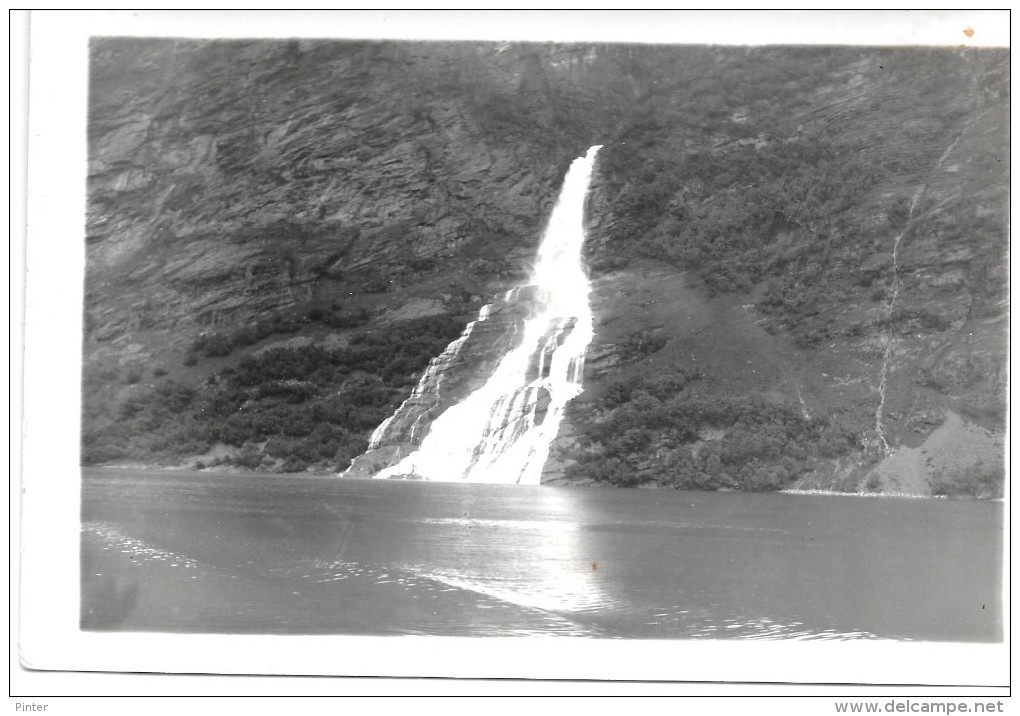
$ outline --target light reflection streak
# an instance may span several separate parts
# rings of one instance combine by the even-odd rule
[[[596,560],[590,552],[590,541],[584,538],[584,502],[569,490],[547,489],[534,493],[535,513],[552,517],[544,520],[514,519],[490,519],[469,517],[433,518],[428,523],[450,528],[445,531],[444,555],[440,564],[427,566],[409,566],[415,573],[458,588],[485,595],[523,607],[564,614],[611,610],[616,603],[606,588],[606,581],[598,570]],[[498,560],[498,568],[493,568],[493,560]]]

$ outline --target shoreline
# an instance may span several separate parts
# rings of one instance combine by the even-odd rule
[[[237,477],[247,477],[255,479],[274,478],[302,478],[373,481],[377,478],[363,477],[346,477],[330,472],[273,473],[265,472],[206,469],[198,470],[193,468],[177,466],[158,466],[134,463],[79,466],[83,475],[88,471],[98,472],[135,471],[177,473],[199,475]],[[924,495],[896,492],[849,492],[833,490],[788,488],[790,489],[762,491],[762,494],[780,494],[800,496],[818,496],[928,500],[953,500],[983,502],[1004,502],[1005,498],[979,498],[968,495]],[[582,488],[645,489],[672,489],[652,484],[623,487],[608,484],[586,483],[569,483],[558,481],[554,483],[542,483],[538,486]],[[750,494],[750,491],[727,489],[705,491],[701,490],[687,490],[691,492],[736,492]],[[386,482],[432,482],[427,480],[386,480]],[[435,481],[455,483],[459,481]]]

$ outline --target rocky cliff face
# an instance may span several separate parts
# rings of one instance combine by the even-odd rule
[[[521,60],[491,61],[492,48],[450,48],[433,51],[415,46],[302,43],[209,43],[97,40],[92,83],[89,238],[89,324],[97,340],[112,340],[133,329],[152,327],[182,340],[193,327],[248,321],[271,310],[414,283],[435,263],[455,257],[504,262],[513,249],[532,244],[570,148],[538,131],[523,140],[506,136],[486,112],[486,102],[514,102],[514,86],[527,84]],[[124,302],[140,282],[146,285],[144,300]],[[488,280],[494,267],[475,266]],[[521,111],[496,105],[494,112]]]
[[[92,47],[84,438],[85,460],[232,464],[260,470],[342,469],[365,448],[372,429],[408,396],[424,369],[481,306],[523,280],[568,162],[594,143],[605,143],[591,198],[589,260],[595,282],[596,335],[585,386],[547,466],[548,479],[752,488],[799,486],[932,493],[969,471],[996,472],[1003,428],[1006,298],[1005,256],[1007,57],[995,52],[677,48],[317,42],[220,42],[102,39]],[[496,345],[475,337],[463,363],[479,373]],[[626,422],[633,400],[668,415],[657,424]],[[951,439],[972,445],[962,462],[927,443]],[[633,431],[623,444],[606,439],[598,425]],[[585,467],[615,461],[615,473]],[[909,470],[890,470],[893,459],[911,462]],[[648,384],[681,374],[680,383]]]

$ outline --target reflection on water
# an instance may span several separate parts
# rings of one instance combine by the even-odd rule
[[[193,560],[150,545],[141,540],[129,537],[117,527],[107,522],[88,522],[83,524],[83,532],[103,543],[106,548],[117,550],[124,554],[130,555],[131,560],[142,559],[165,562],[169,567],[194,570],[198,568],[199,564]],[[193,573],[190,578],[198,578]]]
[[[534,495],[534,512],[546,519],[492,519],[461,517],[445,518],[426,518],[423,523],[444,526],[450,540],[441,564],[420,564],[410,567],[414,572],[456,588],[488,596],[509,604],[543,611],[570,613],[612,608],[613,600],[606,591],[580,528],[585,521],[584,504],[572,499],[571,491],[543,490]],[[467,571],[465,565],[484,564],[486,569]]]
[[[545,634],[615,638],[789,639],[874,638],[987,641],[1001,638],[1001,504],[937,501],[877,500],[814,496],[693,493],[433,483],[88,471],[83,484],[82,621],[84,628],[208,632],[491,635]]]

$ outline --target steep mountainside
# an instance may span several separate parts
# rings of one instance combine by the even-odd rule
[[[604,143],[589,204],[588,262],[595,288],[596,331],[581,396],[571,407],[546,469],[547,480],[745,489],[807,488],[988,495],[1001,494],[1005,388],[1008,54],[1000,51],[839,48],[745,48],[288,41],[217,42],[109,39],[93,43],[90,99],[83,458],[86,463],[223,464],[264,471],[342,470],[367,447],[367,436],[409,393],[425,367],[487,302],[524,279],[567,164],[592,144]],[[473,338],[468,363],[476,373],[498,348],[481,335]]]

